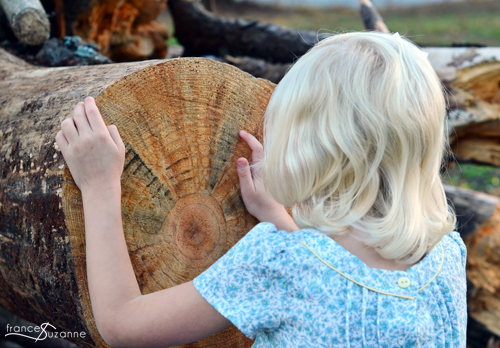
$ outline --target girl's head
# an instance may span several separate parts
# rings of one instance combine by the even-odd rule
[[[374,247],[381,256],[408,264],[415,263],[455,226],[455,215],[448,206],[439,174],[440,165],[448,144],[444,128],[446,114],[444,97],[439,79],[419,48],[400,36],[371,32],[356,32],[332,36],[319,42],[297,61],[275,89],[265,114],[264,153],[262,173],[265,186],[279,203],[293,207],[293,217],[300,228],[313,227],[325,233],[338,236],[347,233],[353,227],[367,234],[366,244]]]

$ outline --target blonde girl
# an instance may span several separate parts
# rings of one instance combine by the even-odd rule
[[[243,199],[248,211],[261,221],[225,255],[193,281],[151,294],[141,295],[131,264],[123,234],[120,204],[120,177],[123,169],[125,148],[115,126],[106,127],[92,97],[75,106],[74,116],[63,121],[56,140],[82,193],[85,216],[88,277],[93,312],[99,332],[108,344],[117,347],[162,347],[179,345],[204,338],[233,324],[250,338],[256,338],[254,347],[465,347],[466,313],[465,247],[458,233],[454,232],[455,217],[447,202],[439,175],[441,161],[447,148],[445,103],[440,82],[423,53],[413,44],[400,36],[369,32],[358,32],[332,36],[320,42],[296,62],[276,88],[264,116],[264,147],[251,135],[241,130],[240,135],[253,151],[253,169],[243,157],[237,160]],[[293,206],[293,218],[287,214],[284,206]]]

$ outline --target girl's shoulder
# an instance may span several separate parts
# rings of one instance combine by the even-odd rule
[[[462,266],[465,267],[467,256],[467,250],[464,242],[461,236],[458,232],[454,231],[443,237],[441,243],[443,243],[443,247],[448,250],[449,250],[449,254],[453,254],[456,255],[456,261],[461,263]]]

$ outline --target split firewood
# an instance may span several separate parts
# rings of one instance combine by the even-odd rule
[[[14,34],[20,42],[30,45],[41,45],[50,37],[50,24],[45,11],[39,0],[18,0],[14,1],[8,0],[0,0],[0,5],[5,13],[7,19]]]
[[[442,81],[445,88],[448,105],[448,117],[450,124],[449,132],[452,149],[458,160],[463,159],[483,164],[500,165],[500,78],[500,48],[423,48],[429,55],[429,61]]]

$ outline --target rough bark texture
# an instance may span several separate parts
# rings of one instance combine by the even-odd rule
[[[11,27],[15,35],[20,42],[30,45],[39,45],[49,38],[50,34],[50,24],[45,11],[39,0],[0,0],[0,4],[4,11]]]
[[[0,306],[28,320],[39,324],[48,321],[62,331],[89,331],[82,310],[69,236],[62,207],[62,188],[65,162],[60,154],[54,147],[54,138],[62,120],[70,115],[75,103],[88,95],[96,97],[104,88],[129,73],[158,62],[153,60],[141,63],[69,68],[35,68],[12,56],[4,51],[0,50],[0,126],[0,252]],[[88,333],[86,338],[77,344],[92,347],[95,342]]]

